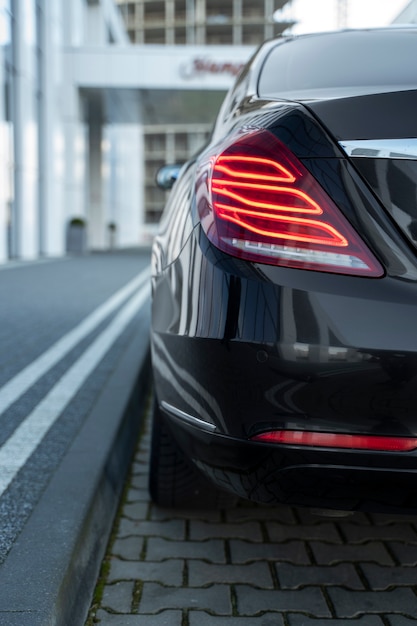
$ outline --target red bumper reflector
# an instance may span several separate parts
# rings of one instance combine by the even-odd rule
[[[306,431],[284,430],[286,431],[272,431],[261,433],[252,437],[253,441],[268,443],[273,443],[302,446],[334,448],[354,449],[374,451],[393,451],[400,452],[413,450],[417,448],[417,438],[397,437],[366,435],[355,435]]]

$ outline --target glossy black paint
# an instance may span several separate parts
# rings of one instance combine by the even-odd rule
[[[352,158],[354,164],[380,200],[384,207],[401,229],[414,249],[417,245],[417,160],[369,158],[365,159]]]
[[[245,70],[221,111],[213,136],[214,143],[239,127],[267,128],[283,141],[302,161],[368,244],[385,269],[385,276],[379,279],[338,275],[246,262],[223,253],[210,243],[201,228],[195,206],[195,162],[187,163],[172,191],[153,248],[153,302],[152,347],[155,389],[158,400],[216,427],[212,435],[164,411],[173,435],[192,462],[218,485],[256,501],[272,503],[279,501],[301,505],[374,510],[417,510],[417,452],[385,453],[314,449],[249,442],[251,436],[269,429],[295,429],[325,432],[417,437],[417,264],[412,227],[400,229],[391,206],[396,205],[413,220],[415,215],[417,173],[415,165],[348,159],[335,140],[344,123],[380,138],[383,129],[372,114],[376,106],[385,125],[392,117],[392,102],[404,109],[402,137],[407,135],[406,122],[417,102],[417,90],[399,94],[379,94],[311,102],[261,101],[250,91],[262,62],[254,59],[251,71]],[[340,121],[352,111],[356,114],[347,123]],[[414,117],[408,132],[415,133]],[[394,119],[392,136],[399,132]],[[401,187],[406,176],[407,192]]]
[[[324,100],[309,103],[309,108],[333,134],[336,138],[345,140],[362,138],[371,139],[407,138],[417,136],[417,120],[415,114],[415,108],[417,97],[417,89],[408,89],[410,90],[390,93],[379,93],[367,95],[352,96],[345,98],[338,98],[334,101]],[[401,110],[401,115],[397,114]]]
[[[157,394],[163,386],[163,399],[186,412],[190,412],[188,393],[204,397],[200,402],[220,433],[245,438],[270,427],[309,429],[339,432],[417,435],[417,389],[414,385],[417,373],[415,325],[416,315],[415,284],[387,278],[382,281],[321,275],[310,281],[310,272],[278,268],[265,268],[232,260],[213,248],[200,231],[189,239],[177,262],[171,265],[155,285],[154,302],[154,362]],[[165,368],[159,379],[160,358]]]

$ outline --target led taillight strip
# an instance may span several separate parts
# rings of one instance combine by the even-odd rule
[[[217,170],[234,178],[260,179],[265,181],[285,182],[292,183],[297,179],[282,165],[273,160],[259,157],[231,156],[221,156],[217,159],[216,168]],[[233,165],[241,165],[245,166],[250,165],[252,169],[249,173],[233,167]],[[263,168],[267,173],[253,173],[253,167],[256,166]],[[274,171],[275,174],[270,173]]]
[[[261,432],[250,439],[254,441],[266,443],[282,444],[312,447],[339,448],[359,450],[380,451],[404,452],[413,450],[417,448],[417,438],[380,436],[370,435],[354,435],[339,433],[328,433],[309,431],[289,430]]]
[[[293,213],[306,213],[311,214],[320,215],[324,212],[319,205],[315,202],[303,191],[286,187],[278,187],[255,184],[249,184],[232,182],[220,180],[213,178],[213,184],[212,191],[244,205],[266,209],[273,211],[284,211]],[[269,195],[271,202],[263,202],[242,194],[246,189],[253,191],[258,194],[258,199],[264,191],[274,195]],[[291,200],[300,200],[305,205],[299,206],[290,204]],[[231,211],[240,209],[235,205],[227,205]],[[241,192],[240,194],[228,188],[237,187]],[[286,196],[289,204],[282,204]]]
[[[231,215],[228,211],[222,215],[222,218],[243,227],[250,228],[252,232],[261,235],[266,235],[273,239],[286,241],[290,238],[293,241],[315,244],[343,247],[348,245],[347,241],[338,231],[328,224],[325,224],[312,220],[303,219],[302,221],[291,217],[280,217],[276,216],[272,218],[269,215],[255,214],[257,218],[266,217],[273,220],[277,223],[284,224],[294,227],[298,226],[302,228],[310,227],[318,229],[327,235],[322,237],[310,235],[304,235],[296,231],[289,232],[272,232],[268,230],[260,228],[251,224],[237,215]],[[218,204],[217,207],[222,209],[223,205]],[[253,215],[249,210],[246,215]]]

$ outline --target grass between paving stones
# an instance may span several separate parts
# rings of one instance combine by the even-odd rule
[[[121,495],[120,500],[113,524],[112,530],[109,539],[101,566],[88,615],[84,626],[94,626],[97,624],[96,615],[97,611],[101,606],[104,589],[109,575],[112,556],[112,548],[117,536],[120,521],[125,503],[126,503],[132,475],[130,470],[126,484]]]
[[[131,486],[133,471],[133,465],[136,452],[139,445],[145,429],[145,420],[143,420],[138,437],[137,447],[132,458],[132,463],[126,479],[125,485],[122,491],[116,514],[113,523],[112,529],[101,566],[88,615],[84,626],[94,626],[99,622],[96,618],[96,614],[101,605],[104,589],[109,575],[112,556],[112,550],[114,543],[117,538],[120,521],[123,514],[123,510],[128,498],[128,494]],[[151,394],[149,394],[143,409],[145,416],[151,401]]]

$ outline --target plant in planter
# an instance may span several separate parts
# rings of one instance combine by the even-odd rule
[[[111,222],[108,224],[109,242],[109,248],[112,249],[115,247],[116,241],[116,236],[117,226],[115,222]]]

